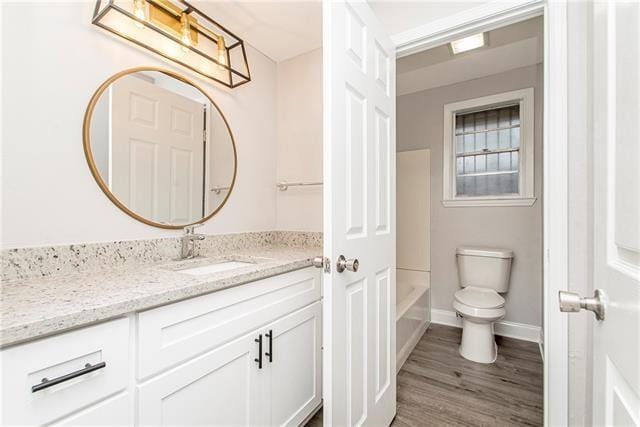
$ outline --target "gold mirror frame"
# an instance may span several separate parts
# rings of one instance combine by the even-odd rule
[[[206,222],[218,213],[225,205],[233,191],[236,179],[237,169],[237,152],[235,140],[228,122],[222,111],[205,90],[190,80],[185,77],[167,69],[163,69],[158,67],[137,67],[125,70],[113,75],[100,85],[91,98],[85,113],[83,123],[83,146],[84,152],[90,171],[103,193],[120,209],[128,215],[133,218],[148,225],[165,229],[181,229],[187,226]],[[188,224],[178,225],[161,224],[147,219],[139,215],[131,210],[126,206],[111,192],[99,173],[95,164],[90,144],[90,137],[91,121],[94,109],[97,102],[107,88],[118,79],[127,75],[143,71],[151,71],[160,72],[177,79],[182,82],[191,85],[205,95],[223,119],[230,136],[233,149],[234,164],[233,175],[229,190],[222,202],[213,212],[197,221]]]

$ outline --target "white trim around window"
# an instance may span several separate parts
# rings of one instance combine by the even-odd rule
[[[445,207],[516,206],[532,206],[536,200],[534,196],[534,88],[523,89],[444,105],[444,128],[443,167],[443,198],[442,202]],[[455,120],[456,114],[460,114],[512,105],[519,104],[520,126],[519,168],[518,194],[473,197],[456,195],[456,171]]]

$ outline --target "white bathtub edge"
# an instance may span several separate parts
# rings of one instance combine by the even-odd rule
[[[396,374],[400,371],[402,367],[428,328],[431,322],[427,321],[414,331],[414,332],[409,339],[396,355]]]

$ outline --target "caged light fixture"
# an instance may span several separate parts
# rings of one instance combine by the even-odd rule
[[[251,77],[243,40],[239,38],[185,0],[97,0],[92,21],[96,25],[168,59],[178,63],[206,77],[221,83],[230,88],[234,88],[250,81]]]

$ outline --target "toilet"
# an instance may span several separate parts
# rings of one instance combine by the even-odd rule
[[[499,294],[505,292],[509,289],[511,265],[513,257],[513,251],[506,249],[475,247],[461,247],[456,250],[457,265],[461,289],[455,293],[453,307],[462,319],[463,331],[459,352],[465,358],[472,361],[482,363],[493,363],[497,356],[497,348],[494,337],[494,323],[505,316],[505,299]]]

